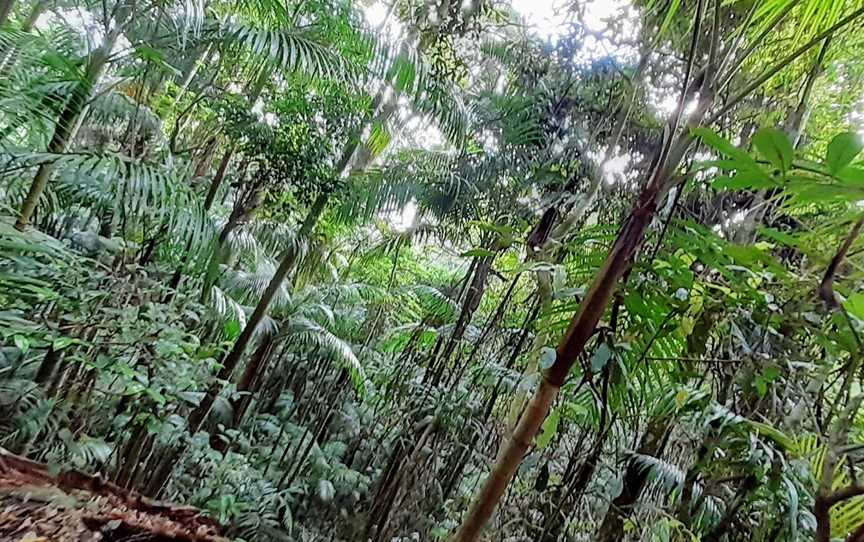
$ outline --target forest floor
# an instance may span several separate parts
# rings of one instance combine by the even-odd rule
[[[63,471],[54,477],[47,466],[0,450],[0,541],[19,542],[174,542],[224,542],[219,525],[214,521],[201,515],[196,508],[167,504],[149,500],[92,476],[73,470]]]

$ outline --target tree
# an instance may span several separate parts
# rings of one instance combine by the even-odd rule
[[[246,0],[147,4],[16,2],[0,30],[0,444],[60,478],[110,481],[110,492],[143,494],[196,507],[229,537],[246,540],[457,539],[645,539],[857,540],[864,529],[860,432],[862,301],[862,183],[860,2],[816,1],[579,3],[561,10],[567,22],[548,37],[506,4]],[[61,511],[52,502],[36,503],[55,519],[100,507],[83,499]],[[183,507],[145,504],[154,516],[186,517]],[[14,227],[24,201],[39,202],[23,230]],[[87,67],[101,48],[105,61],[85,90]],[[2,505],[13,515],[33,515],[14,497]],[[38,198],[28,198],[35,177],[45,182]]]

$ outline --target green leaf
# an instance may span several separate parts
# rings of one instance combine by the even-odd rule
[[[537,438],[536,443],[538,448],[541,449],[545,448],[550,443],[557,431],[560,423],[560,410],[556,409],[547,416],[542,425],[540,434]]]
[[[26,354],[29,349],[31,344],[30,339],[22,335],[15,335],[13,339],[15,346],[20,350],[22,354]]]
[[[861,151],[864,144],[856,133],[852,132],[847,132],[836,135],[828,145],[825,162],[829,170],[832,174],[836,174],[852,162]]]
[[[612,352],[606,343],[602,343],[598,348],[593,356],[591,365],[592,371],[596,373],[602,370],[606,365],[612,356]]]
[[[665,16],[657,33],[657,39],[665,35],[674,19],[677,12],[681,4],[681,0],[671,0],[667,8]]]
[[[762,376],[766,381],[771,382],[778,378],[780,374],[780,370],[776,367],[770,366],[765,368],[762,372]]]
[[[789,185],[789,190],[793,195],[794,200],[799,203],[814,203],[834,201],[858,201],[864,199],[864,189],[854,187],[835,184],[819,183],[796,183]]]
[[[168,73],[177,76],[181,76],[182,72],[167,62],[161,52],[148,46],[139,45],[135,47],[134,54],[141,59],[149,62],[161,68]]]
[[[717,177],[711,186],[718,190],[764,189],[779,186],[775,181],[763,175],[759,175],[749,171],[740,171],[732,176],[725,176]]]
[[[71,344],[79,342],[75,339],[68,337],[59,337],[52,342],[52,347],[55,351],[57,350],[61,350],[65,348]]]
[[[153,388],[144,388],[144,394],[148,396],[158,405],[165,405],[167,401],[166,397],[158,390]]]
[[[225,322],[224,327],[224,332],[226,336],[230,341],[238,337],[241,331],[240,323],[236,320],[232,319]]]
[[[782,131],[772,128],[764,128],[757,131],[754,135],[752,139],[753,144],[761,156],[782,172],[786,172],[791,166],[794,153],[792,144],[786,135]]]
[[[784,433],[780,430],[768,424],[751,420],[747,420],[747,423],[756,430],[758,434],[772,440],[787,450],[794,450],[796,446],[795,440]]]
[[[864,293],[859,293],[851,294],[843,303],[844,308],[852,315],[861,320],[864,320]]]
[[[764,397],[767,392],[767,382],[762,376],[758,376],[754,379],[753,383],[759,397]]]
[[[460,254],[460,257],[486,257],[495,256],[495,252],[487,249],[479,248],[475,248],[464,252]]]
[[[763,227],[758,229],[759,233],[767,237],[784,245],[792,247],[797,247],[799,243],[798,239],[793,235],[781,231],[774,228]]]
[[[716,150],[722,155],[733,159],[733,163],[729,165],[728,169],[745,169],[753,171],[762,171],[758,164],[749,154],[737,147],[729,141],[708,128],[700,127],[692,130],[693,135],[700,138],[703,143]]]
[[[847,166],[837,173],[835,176],[842,184],[857,188],[864,188],[864,168],[855,167],[851,166]]]

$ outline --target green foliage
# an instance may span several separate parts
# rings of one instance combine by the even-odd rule
[[[599,20],[590,2],[566,7],[568,22],[554,40],[541,40],[517,23],[519,13],[489,2],[387,3],[388,20],[370,31],[367,5],[342,0],[130,3],[52,3],[33,30],[22,26],[33,6],[17,2],[0,37],[0,446],[51,466],[81,468],[149,496],[194,505],[216,519],[232,540],[430,540],[451,537],[520,417],[536,409],[528,397],[567,351],[558,346],[568,332],[584,343],[536,436],[520,453],[521,465],[487,531],[501,540],[810,540],[817,531],[819,501],[861,478],[861,338],[864,327],[862,242],[857,231],[864,194],[863,141],[855,130],[862,70],[858,19],[826,39],[813,37],[860,8],[858,1],[633,2]],[[864,526],[864,496],[838,501],[827,514],[831,536],[844,539]],[[19,232],[14,221],[39,169],[49,172],[29,227]],[[740,99],[735,97],[787,53],[812,41],[812,46]],[[87,69],[110,27],[120,32],[103,71]],[[661,108],[683,94],[686,106],[678,127]],[[715,97],[703,121],[690,116],[690,101]],[[70,97],[86,84],[85,107],[68,116]],[[579,314],[599,318],[597,325],[570,329]]]

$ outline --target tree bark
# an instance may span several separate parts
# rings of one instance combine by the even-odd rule
[[[261,376],[266,369],[268,362],[274,349],[275,337],[269,336],[263,340],[250,361],[247,363],[246,367],[237,384],[236,388],[239,393],[246,393],[238,400],[233,402],[233,416],[232,425],[235,427],[239,426],[252,399],[252,394],[257,389]]]
[[[34,380],[35,382],[43,385],[47,383],[53,375],[60,360],[62,351],[55,350],[52,345],[48,349],[40,365]]]
[[[6,22],[14,6],[14,0],[0,0],[0,27],[2,27]]]
[[[64,152],[75,127],[76,121],[81,113],[90,95],[93,88],[100,78],[114,44],[119,34],[119,30],[115,29],[106,36],[104,43],[89,56],[83,77],[80,82],[76,85],[58,118],[50,141],[47,148],[47,153],[56,154]],[[15,226],[19,231],[23,231],[29,223],[53,171],[54,166],[51,162],[40,165],[23,202]]]
[[[211,208],[226,173],[229,164],[234,152],[234,148],[230,147],[225,152],[222,158],[208,190],[204,203],[204,210],[208,212]]]
[[[692,129],[699,125],[713,100],[712,82],[707,76],[702,83],[696,108],[678,136],[664,150],[647,184],[621,229],[603,265],[596,275],[592,284],[556,350],[556,359],[545,375],[542,382],[516,427],[510,440],[502,449],[487,479],[451,542],[475,542],[514,475],[524,455],[547,415],[552,404],[571,369],[583,352],[586,344],[603,314],[618,283],[631,261],[655,213],[659,203],[675,183],[675,173],[693,140]],[[586,374],[584,378],[591,378],[592,374]]]

